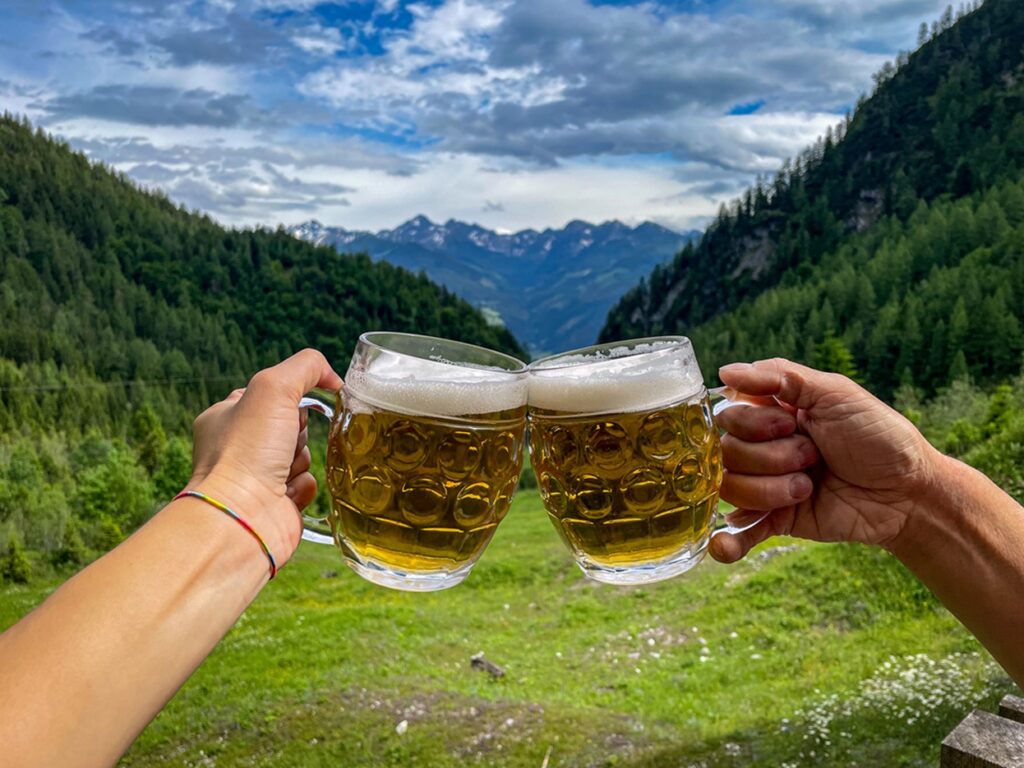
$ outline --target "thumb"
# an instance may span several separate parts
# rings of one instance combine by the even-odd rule
[[[797,508],[791,506],[771,511],[765,520],[751,528],[735,534],[721,533],[714,535],[709,543],[708,553],[717,561],[728,564],[738,561],[747,555],[752,548],[773,536],[788,535],[794,523]],[[737,510],[733,515],[743,515],[743,510]]]
[[[333,370],[323,354],[314,349],[304,349],[271,368],[265,369],[256,374],[250,383],[249,390],[266,390],[274,394],[282,394],[297,403],[304,394],[315,387],[319,387],[335,391],[340,388],[342,381],[339,375]]]
[[[849,381],[846,377],[822,372],[782,358],[775,358],[750,364],[737,363],[721,367],[719,374],[723,383],[741,393],[752,396],[768,396],[799,409],[811,409],[822,396],[832,393]]]

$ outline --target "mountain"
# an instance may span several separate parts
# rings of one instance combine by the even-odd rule
[[[1000,381],[1019,369],[1024,285],[1020,262],[1024,245],[1019,184],[1024,168],[1024,4],[1014,0],[991,0],[954,18],[948,12],[914,54],[905,54],[877,74],[875,90],[841,126],[784,168],[770,184],[759,183],[721,213],[703,237],[626,293],[609,314],[600,336],[605,340],[661,333],[692,334],[707,369],[730,359],[755,359],[780,354],[813,363],[857,371],[876,392],[890,397],[902,383],[933,392],[958,377],[969,376],[982,383]]]
[[[525,230],[506,235],[475,225],[453,220],[438,225],[420,214],[394,229],[371,232],[325,226],[316,220],[288,228],[297,237],[317,244],[332,245],[341,252],[361,253],[426,275],[500,320],[537,355],[594,343],[604,315],[621,293],[621,286],[635,281],[698,235],[697,231],[680,234],[650,222],[631,227],[615,220],[597,225],[574,220],[561,229]]]
[[[305,346],[317,346],[343,371],[359,333],[375,328],[454,337],[522,356],[524,351],[507,330],[489,324],[478,310],[425,278],[389,264],[298,241],[282,230],[223,229],[207,217],[184,211],[156,192],[148,192],[9,115],[0,116],[0,431],[52,423],[71,430],[124,424],[123,407],[152,398],[165,418],[187,425],[198,408],[243,382],[257,369]],[[74,382],[84,382],[74,398],[40,395],[37,387],[74,387]],[[176,388],[146,387],[147,382],[178,381]]]

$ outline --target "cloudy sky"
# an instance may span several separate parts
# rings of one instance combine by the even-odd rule
[[[677,228],[698,227],[726,200],[823,133],[870,87],[872,73],[901,49],[913,49],[920,21],[937,19],[948,0],[467,0],[311,2],[307,0],[103,0],[0,0],[0,107],[25,115],[86,152],[228,224],[290,224],[311,218],[351,228],[389,228],[421,212],[440,222],[453,217],[500,229],[559,226],[571,219],[654,221]]]

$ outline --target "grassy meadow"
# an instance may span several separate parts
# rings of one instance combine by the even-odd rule
[[[886,553],[858,546],[771,542],[742,563],[728,567],[708,561],[684,577],[648,587],[615,588],[588,583],[569,561],[534,492],[522,492],[472,576],[458,588],[435,594],[407,594],[372,586],[347,571],[334,549],[303,543],[295,559],[252,605],[237,625],[123,759],[123,766],[543,766],[662,766],[935,765],[942,737],[975,705],[990,706],[1013,686],[973,639]],[[54,582],[1,588],[0,629],[24,615],[56,586]],[[470,657],[479,652],[506,671],[499,679],[472,667]]]

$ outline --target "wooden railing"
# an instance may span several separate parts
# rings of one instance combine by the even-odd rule
[[[975,709],[942,742],[940,768],[1024,768],[1024,699],[1008,695],[1001,700],[998,715]]]

